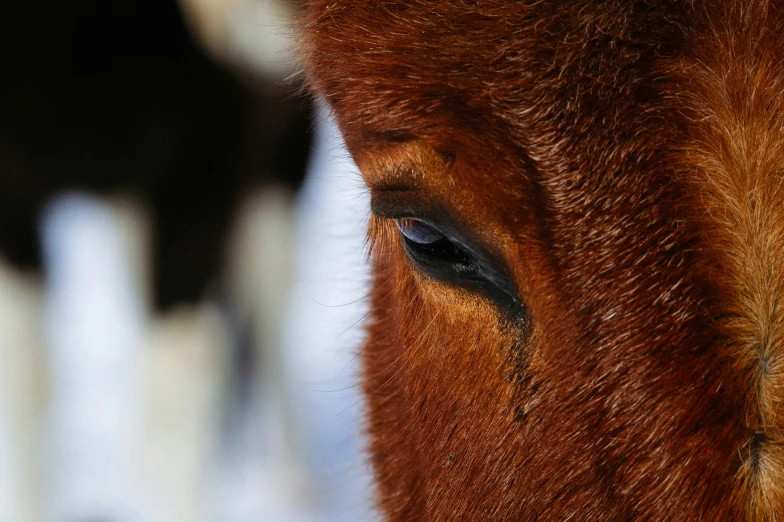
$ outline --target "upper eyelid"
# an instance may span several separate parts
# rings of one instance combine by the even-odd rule
[[[452,148],[440,146],[413,136],[408,136],[402,140],[386,141],[365,147],[365,153],[356,159],[368,187],[372,190],[413,190],[429,188],[434,192],[438,192],[449,172],[457,161],[457,153]]]
[[[368,169],[365,178],[367,184],[371,191],[412,191],[421,188],[424,182],[424,173],[415,163],[409,160],[404,160],[399,162]]]
[[[427,207],[422,201],[420,204],[421,195],[418,191],[409,189],[393,190],[381,190],[373,189],[371,192],[371,200],[370,204],[371,210],[376,216],[393,219],[407,217],[418,217],[418,215],[424,214]]]

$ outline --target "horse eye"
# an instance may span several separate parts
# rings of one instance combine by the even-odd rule
[[[423,244],[431,244],[446,237],[434,227],[421,220],[410,218],[404,218],[395,220],[398,227],[403,236],[416,243]]]
[[[476,291],[490,298],[504,310],[521,317],[525,317],[525,309],[521,304],[514,286],[504,272],[488,259],[487,255],[477,254],[476,247],[463,246],[463,241],[450,238],[449,232],[442,231],[438,226],[424,220],[413,218],[397,218],[395,220],[404,249],[412,263],[423,273],[435,279]]]
[[[450,267],[454,270],[464,270],[473,263],[471,256],[458,246],[435,227],[421,220],[413,218],[401,218],[395,220],[406,250],[411,258],[423,268],[432,273],[437,268],[443,269]]]

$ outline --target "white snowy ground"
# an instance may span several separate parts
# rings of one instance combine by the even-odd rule
[[[364,410],[359,390],[358,354],[364,337],[364,320],[368,310],[369,279],[365,239],[369,208],[369,197],[356,168],[347,153],[337,130],[329,121],[322,121],[317,136],[310,174],[299,201],[300,216],[294,286],[284,325],[284,352],[290,356],[289,367],[294,378],[292,396],[304,411],[303,431],[306,435],[309,462],[316,481],[324,495],[324,512],[330,521],[339,522],[363,521],[372,518],[369,510],[371,493],[368,470],[361,454],[363,442],[359,435]]]
[[[101,519],[110,522],[347,522],[371,520],[369,476],[361,454],[360,421],[363,409],[357,388],[357,354],[361,342],[367,290],[364,238],[368,207],[366,194],[332,124],[320,123],[310,173],[297,205],[293,258],[289,252],[292,224],[287,201],[269,194],[258,197],[248,214],[238,271],[244,275],[233,280],[263,334],[256,340],[266,364],[259,368],[255,399],[239,421],[229,422],[228,344],[231,334],[223,315],[210,302],[160,318],[150,317],[144,251],[145,220],[137,210],[83,195],[67,195],[51,206],[41,223],[47,271],[43,293],[37,283],[0,266],[0,520],[70,522]]]

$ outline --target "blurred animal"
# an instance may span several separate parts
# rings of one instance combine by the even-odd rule
[[[784,5],[773,0],[715,1],[405,1],[311,0],[304,22],[303,56],[313,91],[328,101],[372,196],[370,238],[374,278],[367,343],[362,352],[370,447],[380,506],[386,520],[606,521],[774,521],[784,517],[784,137]]]
[[[104,194],[129,194],[148,204],[153,216],[155,305],[160,309],[200,300],[221,267],[224,243],[238,203],[254,186],[276,184],[296,189],[303,177],[310,144],[310,106],[290,94],[290,88],[255,77],[248,71],[230,71],[207,58],[192,38],[175,1],[145,0],[118,1],[79,0],[64,2],[6,2],[0,9],[0,61],[3,65],[3,80],[0,84],[0,255],[21,268],[36,269],[41,261],[36,227],[41,210],[53,196],[65,190],[82,190]]]

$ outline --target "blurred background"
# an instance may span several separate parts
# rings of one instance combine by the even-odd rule
[[[283,0],[0,0],[0,266],[0,522],[361,521],[374,519],[367,465],[362,456],[361,418],[356,357],[362,342],[368,280],[364,236],[369,204],[359,177],[325,111],[296,91],[302,84],[294,62],[296,5]]]

